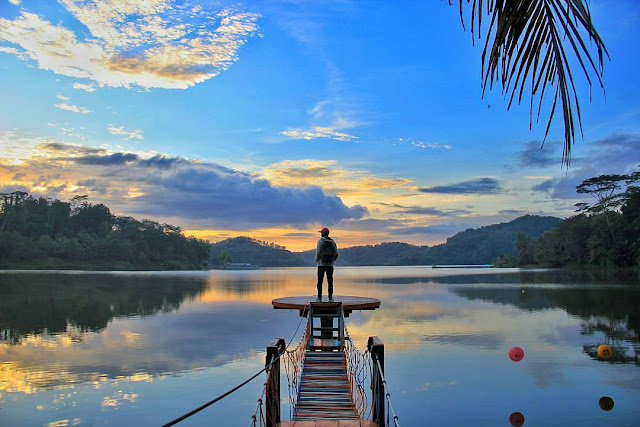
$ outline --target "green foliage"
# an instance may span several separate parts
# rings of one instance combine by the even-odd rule
[[[129,217],[119,217],[112,215],[108,207],[102,204],[93,205],[87,201],[85,196],[74,197],[70,203],[42,198],[34,198],[21,192],[0,195],[3,200],[0,210],[0,267],[43,268],[158,269],[197,269],[205,267],[209,256],[210,244],[204,241],[183,236],[179,227],[147,220],[140,221]]]
[[[640,265],[640,190],[632,184],[638,181],[638,172],[628,175],[602,175],[584,180],[577,188],[578,193],[592,195],[597,201],[591,206],[585,203],[579,205],[581,213],[562,222],[536,240],[528,242],[523,241],[518,244],[518,258],[509,260],[520,266],[563,267],[572,266],[623,267],[636,267]],[[502,257],[499,261],[504,264],[506,258]],[[626,190],[622,191],[623,183],[626,183]]]
[[[256,266],[264,267],[285,266],[298,266],[309,265],[300,254],[295,254],[276,244],[260,241],[244,236],[234,238],[230,238],[212,245],[209,260],[211,266],[219,267],[226,266],[229,262],[238,263],[247,263]]]
[[[482,56],[482,82],[483,92],[495,82],[501,84],[503,93],[509,96],[508,109],[516,98],[520,104],[524,94],[530,96],[530,128],[534,110],[534,99],[538,105],[537,118],[541,114],[543,100],[553,99],[545,132],[546,139],[558,103],[562,113],[564,128],[564,140],[563,163],[569,164],[571,148],[575,137],[576,121],[582,133],[581,117],[574,75],[571,70],[574,66],[581,71],[590,87],[594,79],[602,88],[603,59],[608,53],[603,42],[593,24],[587,0],[577,0],[479,1],[474,0],[471,5],[471,33],[473,38],[485,36],[486,40]],[[459,0],[460,16],[463,23],[464,1]]]
[[[431,254],[437,264],[490,264],[498,255],[516,253],[516,242],[520,232],[535,239],[563,220],[559,218],[529,215],[525,215],[507,223],[496,224],[475,229],[470,229],[455,235],[447,240],[446,244],[432,247]]]

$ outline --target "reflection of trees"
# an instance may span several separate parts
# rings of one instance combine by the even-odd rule
[[[395,284],[429,283],[458,284],[538,284],[543,283],[560,284],[635,284],[640,280],[640,273],[633,270],[570,270],[566,269],[532,270],[517,270],[509,272],[501,272],[503,269],[484,269],[482,273],[477,273],[478,269],[447,269],[452,275],[433,276],[428,274],[432,267],[424,267],[427,274],[413,277],[390,277],[356,280],[361,282],[370,283]]]
[[[122,276],[110,275],[84,275],[6,274],[0,276],[0,342],[18,343],[26,334],[51,334],[63,332],[74,329],[81,332],[103,330],[113,318],[127,316],[147,316],[162,312],[176,310],[186,298],[192,298],[204,290],[206,283],[203,279]]]
[[[640,364],[638,358],[640,347],[640,287],[622,284],[626,281],[625,275],[610,278],[607,282],[616,285],[604,287],[597,284],[607,283],[600,275],[607,274],[600,272],[574,272],[559,280],[549,280],[561,278],[562,271],[554,272],[527,272],[526,274],[512,275],[508,283],[533,284],[548,284],[548,286],[526,287],[526,291],[519,287],[488,287],[484,286],[464,287],[453,287],[451,291],[470,300],[478,299],[506,305],[512,305],[524,310],[533,311],[556,308],[561,308],[571,315],[581,317],[582,335],[591,336],[597,333],[602,333],[607,341],[614,349],[615,355],[612,361],[617,362]],[[585,352],[595,358],[597,349],[599,343],[588,343],[583,346]],[[503,278],[494,277],[494,282],[485,277],[478,282],[467,279],[466,283],[502,283]],[[570,284],[592,284],[594,287],[581,287],[577,289]],[[592,280],[576,281],[577,277]]]
[[[592,335],[597,332],[604,334],[606,338],[606,343],[612,347],[613,351],[613,357],[609,360],[612,362],[631,363],[635,363],[640,366],[640,347],[637,330],[635,331],[628,329],[628,324],[624,324],[618,319],[614,319],[597,316],[594,316],[584,321],[581,325],[581,335]],[[592,344],[583,344],[583,350],[591,357],[595,359],[599,358],[597,352],[600,343]]]

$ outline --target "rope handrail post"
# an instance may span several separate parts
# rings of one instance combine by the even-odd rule
[[[272,340],[266,348],[265,366],[267,370],[268,377],[267,382],[271,384],[266,387],[270,392],[265,393],[265,415],[266,427],[276,427],[281,422],[280,405],[280,355],[285,351],[286,345],[284,338],[277,338]]]
[[[371,355],[371,359],[374,366],[378,361],[380,369],[373,369],[371,381],[372,381],[372,388],[373,392],[372,399],[373,410],[372,415],[373,421],[377,421],[381,425],[385,419],[385,396],[384,373],[384,345],[380,339],[376,336],[372,336],[368,338],[367,349]]]

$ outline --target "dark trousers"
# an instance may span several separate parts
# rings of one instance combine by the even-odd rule
[[[328,285],[328,295],[330,299],[333,294],[333,278],[334,266],[318,266],[317,271],[317,287],[318,297],[321,298],[322,296],[322,287],[324,275],[326,273]]]

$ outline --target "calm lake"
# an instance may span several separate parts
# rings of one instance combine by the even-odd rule
[[[509,416],[516,411],[524,415],[525,425],[538,426],[597,425],[640,426],[640,287],[637,277],[609,277],[586,271],[530,271],[514,269],[435,269],[428,267],[337,267],[335,295],[353,295],[379,298],[383,303],[377,311],[354,312],[346,320],[350,335],[363,352],[368,336],[377,335],[385,345],[385,366],[392,402],[403,426],[510,425]],[[273,310],[270,300],[281,296],[312,295],[315,291],[315,268],[294,268],[235,271],[151,272],[0,272],[0,426],[46,426],[161,425],[220,395],[263,368],[266,346],[274,337],[290,340],[300,321],[297,311]],[[265,379],[261,376],[240,390],[178,425],[248,426]],[[614,361],[602,361],[595,356],[598,344],[609,343],[615,350]],[[521,362],[512,362],[507,355],[512,346],[521,346],[526,354]],[[289,418],[286,378],[283,373],[283,417]]]

